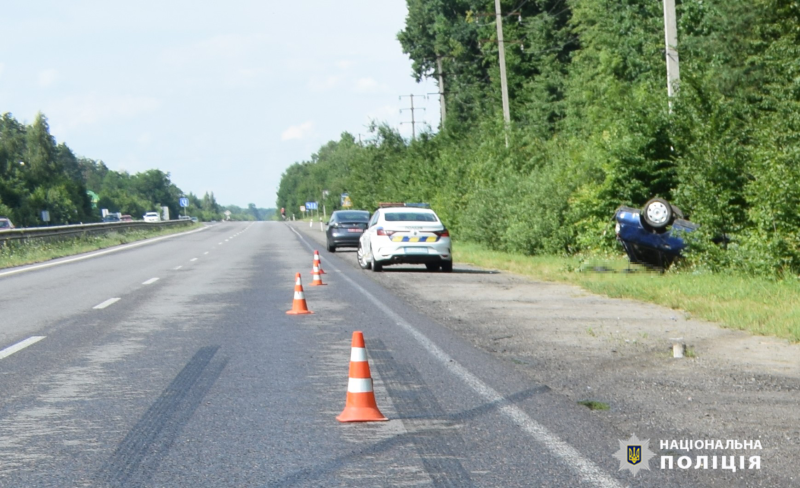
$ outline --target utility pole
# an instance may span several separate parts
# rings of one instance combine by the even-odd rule
[[[676,21],[675,0],[664,0],[664,8],[666,55],[668,86],[668,95],[671,99],[676,93],[680,79],[679,64],[679,58],[677,49],[678,41]],[[670,100],[670,111],[672,103]]]
[[[502,102],[504,119],[506,127],[506,146],[508,149],[508,135],[507,130],[510,123],[510,113],[508,91],[506,73],[505,55],[503,35],[502,24],[502,16],[500,0],[495,0],[496,18],[497,34],[498,38],[499,64],[501,80]]]
[[[442,57],[437,55],[437,63],[439,83],[439,90],[440,112],[440,117],[441,119],[440,126],[444,127],[446,116],[445,90],[444,83],[444,78],[442,64]]]
[[[411,94],[407,95],[410,99],[410,108],[406,109],[400,109],[401,114],[405,110],[410,110],[411,114],[411,119],[410,123],[412,127],[412,140],[415,139],[415,123],[416,125],[415,116],[415,110],[425,110],[425,108],[414,108],[414,100],[415,94]],[[400,96],[399,99],[403,99],[403,96]],[[425,96],[423,95],[416,95],[419,96]],[[401,126],[402,124],[405,122],[401,122]]]

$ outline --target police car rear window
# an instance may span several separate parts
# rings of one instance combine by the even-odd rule
[[[405,212],[394,212],[390,213],[385,213],[385,221],[402,221],[425,222],[436,222],[437,220],[433,214],[429,213]]]

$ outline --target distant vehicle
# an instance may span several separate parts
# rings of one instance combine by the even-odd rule
[[[15,227],[8,217],[0,217],[0,230],[10,230],[15,228]]]
[[[158,212],[148,212],[144,214],[143,218],[145,222],[158,222],[161,220]]]
[[[121,218],[116,214],[109,214],[102,218],[103,222],[107,223],[120,222]]]
[[[359,240],[364,231],[366,230],[370,215],[368,211],[356,210],[337,210],[332,213],[326,229],[326,247],[329,252],[333,252],[340,247],[358,247]]]
[[[192,222],[196,223],[198,222],[198,218],[196,217],[191,217]]]
[[[617,239],[621,242],[629,258],[630,262],[663,269],[667,269],[674,261],[680,257],[682,252],[687,246],[682,236],[697,229],[698,225],[684,218],[683,212],[679,208],[660,198],[653,198],[647,202],[641,210],[625,206],[620,206],[615,213]]]
[[[178,220],[192,220],[192,217],[184,215],[180,215],[178,218]]]
[[[125,222],[129,222],[133,221],[132,217],[133,216],[125,214],[127,215],[123,215],[120,217],[120,221]]]
[[[426,208],[426,204],[401,204],[381,204],[381,208],[375,211],[368,223],[368,228],[360,238],[357,255],[359,264],[362,269],[371,269],[376,272],[382,271],[383,266],[402,263],[411,264],[424,264],[429,271],[435,271],[440,268],[447,273],[453,270],[450,234],[433,210]]]

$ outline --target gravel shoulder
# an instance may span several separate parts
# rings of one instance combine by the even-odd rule
[[[651,438],[650,447],[658,454],[681,456],[684,452],[658,451],[659,440],[760,440],[763,451],[694,451],[685,453],[693,458],[698,455],[761,455],[761,469],[774,486],[800,486],[800,403],[800,346],[784,340],[725,329],[713,323],[692,319],[683,312],[637,301],[602,297],[571,285],[534,281],[522,276],[482,269],[456,262],[453,273],[427,272],[423,266],[390,266],[381,273],[372,273],[372,278],[404,298],[407,302],[482,349],[513,365],[536,382],[544,384],[575,401],[591,400],[608,404],[609,410],[594,412],[598,419],[610,423],[622,431],[634,433],[641,439]],[[316,227],[294,222],[289,224],[324,247],[324,234]],[[672,349],[674,343],[686,343],[691,357],[673,359]],[[337,251],[339,257],[358,268],[353,248]],[[762,485],[764,478],[742,477],[743,486]]]

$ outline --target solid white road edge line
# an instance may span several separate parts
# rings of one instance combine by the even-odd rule
[[[115,303],[121,299],[119,298],[111,298],[93,307],[93,309],[103,309]]]
[[[47,336],[32,336],[18,343],[8,347],[0,351],[0,359],[5,358],[19,351],[28,347],[45,338]]]
[[[154,277],[142,283],[144,285],[149,285],[154,283],[160,279],[158,277]]]
[[[115,252],[156,242],[163,240],[194,233],[202,231],[209,227],[204,227],[196,230],[141,241],[85,255],[59,261],[29,266],[24,268],[11,270],[10,271],[0,272],[0,277],[8,275],[30,271],[47,267],[50,267],[96,257]]]
[[[489,402],[501,405],[500,411],[534,439],[560,458],[581,477],[583,481],[599,487],[622,488],[622,484],[609,476],[590,460],[582,456],[580,452],[526,414],[523,410],[516,406],[507,404],[504,397],[454,360],[428,338],[362,287],[335,267],[330,267],[374,304],[399,326],[404,329],[450,372],[459,378],[475,392]],[[300,233],[289,227],[308,247],[312,247]]]

